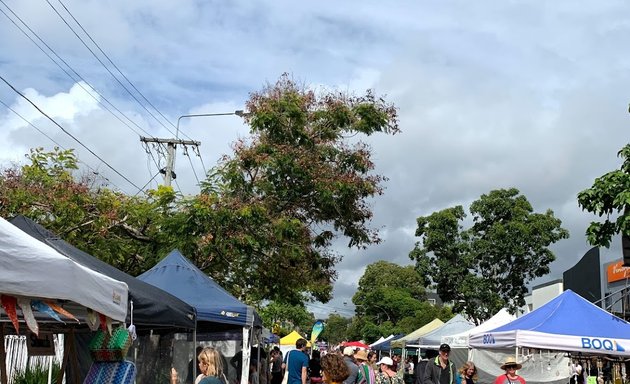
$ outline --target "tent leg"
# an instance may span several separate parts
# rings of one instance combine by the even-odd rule
[[[6,368],[6,358],[5,341],[5,337],[4,330],[5,326],[3,323],[0,327],[0,380],[2,384],[7,384],[8,382]]]
[[[250,338],[250,327],[244,325],[243,330],[242,353],[241,384],[247,384],[249,380],[249,370],[251,349]]]
[[[192,372],[193,384],[196,380],[197,374],[197,365],[198,367],[197,360],[196,352],[197,344],[197,323],[195,320],[195,327],[193,330],[193,365],[193,374]]]

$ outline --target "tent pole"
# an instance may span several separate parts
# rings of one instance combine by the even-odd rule
[[[6,368],[6,361],[5,338],[5,333],[4,335],[5,324],[0,325],[0,365],[1,363],[0,370],[0,380],[2,384],[7,384],[8,382]]]
[[[197,342],[197,320],[195,317],[195,326],[193,330],[193,374],[192,376],[193,380],[193,384],[196,380],[197,374],[197,358],[196,354]],[[187,383],[185,384],[189,384],[191,383]]]
[[[246,325],[243,328],[242,333],[243,331],[242,344],[242,357],[241,380],[241,384],[247,384],[249,380],[249,370],[251,349],[250,338],[250,327]]]

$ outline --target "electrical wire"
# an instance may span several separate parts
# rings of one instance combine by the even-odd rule
[[[128,121],[135,126],[147,136],[153,136],[136,123],[111,102],[84,78],[35,32],[30,28],[26,22],[22,19],[2,0],[0,0],[1,3],[12,13],[14,17],[22,23],[28,30],[33,35],[74,74],[74,76],[64,68],[21,27],[5,12],[1,8],[0,10],[14,25],[19,30],[74,82],[82,88],[85,92],[118,120],[138,135],[141,136],[137,131],[124,121],[99,99],[95,97],[93,93],[95,93]],[[82,85],[81,81],[85,83],[94,92],[91,92]]]
[[[61,19],[72,32],[81,42],[85,47],[116,81],[148,114],[157,122],[170,133],[174,135],[176,134],[172,131],[159,119],[131,92],[128,87],[123,84],[120,80],[109,68],[88,45],[85,41],[59,12],[49,0],[45,0],[54,11]]]
[[[149,184],[150,183],[154,180],[156,176],[160,174],[160,173],[159,169],[158,172],[146,183],[145,184],[142,188],[142,189],[135,193],[134,196],[134,197],[138,195],[142,190],[143,192],[145,187],[146,188]]]
[[[46,133],[29,121],[19,113],[7,104],[0,99],[0,103],[16,115],[27,124],[36,130],[51,141],[58,147],[64,150],[68,150],[66,148]],[[77,161],[82,164],[86,166],[94,175],[97,175],[108,183],[112,184],[116,188],[120,190],[118,186],[112,182],[107,178],[99,173],[96,169],[93,168],[88,164],[82,161],[77,157]]]
[[[135,188],[142,191],[138,186],[116,169],[113,167],[73,135],[42,110],[32,101],[16,88],[1,75],[0,74],[0,79],[16,93],[24,99],[43,115],[53,123],[85,149],[98,159],[105,165]]]
[[[145,96],[127,77],[111,59],[103,50],[99,45],[86,30],[78,20],[74,16],[64,3],[60,0],[57,0],[62,6],[65,10],[90,40],[96,47],[105,57],[109,62],[117,71],[131,86],[162,118],[174,128],[177,127],[161,113],[159,109],[152,104]]]
[[[193,173],[198,185],[200,184],[200,182],[195,169],[193,165],[191,157],[189,155],[187,146],[184,145],[184,154],[188,159],[190,164],[193,171]]]
[[[198,157],[199,157],[204,173],[204,177],[206,177],[207,179],[208,173],[208,172],[206,168],[202,157],[200,153],[199,146],[195,146],[194,145],[193,150]]]

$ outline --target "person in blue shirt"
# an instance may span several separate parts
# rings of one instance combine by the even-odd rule
[[[287,369],[288,379],[287,384],[307,384],[307,371],[309,364],[309,358],[305,351],[307,343],[305,339],[301,338],[296,341],[296,349],[288,352],[284,358],[283,369]]]

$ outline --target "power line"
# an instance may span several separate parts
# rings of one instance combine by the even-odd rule
[[[0,103],[16,115],[21,119],[27,124],[36,130],[51,141],[58,147],[63,148],[61,149],[68,150],[64,146],[59,143],[46,133],[29,121],[19,113],[11,107],[1,100],[0,99]],[[97,175],[115,187],[120,190],[120,188],[112,182],[106,177],[101,175],[98,171],[93,168],[88,164],[82,161],[77,157],[77,161],[82,164],[86,166],[94,175]]]
[[[192,160],[190,156],[189,155],[187,146],[184,146],[184,154],[188,159],[190,164],[193,171],[193,173],[198,185],[200,184],[200,182],[194,167],[192,163]]]
[[[158,108],[153,105],[144,95],[127,77],[111,59],[101,48],[98,44],[85,29],[82,25],[74,16],[62,1],[58,0],[58,1],[75,22],[81,29],[90,40],[107,59],[117,71],[133,88],[163,119],[175,128],[176,126],[161,113]]]
[[[165,117],[155,105],[152,104],[148,99],[133,83],[120,69],[100,46],[61,0],[57,0],[72,19],[93,44],[115,69],[148,105],[152,107],[162,118],[174,128],[177,127]],[[172,132],[147,108],[132,93],[109,69],[99,58],[95,53],[79,35],[75,30],[52,4],[49,0],[45,0],[49,5],[75,35],[117,82],[142,106],[154,119],[172,134]],[[198,183],[199,183],[196,170],[189,156],[189,162]],[[205,173],[205,166],[202,159],[202,167]],[[190,138],[184,134],[184,136]]]
[[[130,184],[140,191],[143,190],[134,183],[113,167],[89,148],[57,122],[42,110],[38,106],[22,93],[18,90],[2,76],[0,74],[0,79],[16,93],[24,99],[36,109],[44,116],[61,129],[65,133],[93,155],[114,172],[117,174]]]
[[[19,30],[71,79],[75,82],[92,98],[96,101],[118,120],[139,136],[141,136],[137,131],[124,121],[117,115],[91,92],[84,87],[79,80],[87,84],[93,92],[97,94],[108,104],[131,123],[148,136],[152,136],[149,133],[132,120],[111,102],[84,78],[51,47],[34,31],[30,28],[26,22],[22,19],[2,0],[0,1],[29,31],[32,34],[76,76],[76,78],[63,67],[21,27],[4,11],[0,8],[0,12],[4,14],[14,25]]]
[[[155,178],[157,176],[161,173],[160,172],[158,169],[158,172],[151,177],[151,179],[143,186],[141,190],[140,190],[134,194],[134,198],[136,196],[148,186]]]
[[[49,0],[45,0],[54,11],[61,19],[72,32],[81,42],[95,58],[107,71],[126,92],[154,119],[163,127],[169,132],[174,135],[174,133],[159,119],[131,92],[109,68],[88,45],[85,41],[75,30],[59,12]]]

